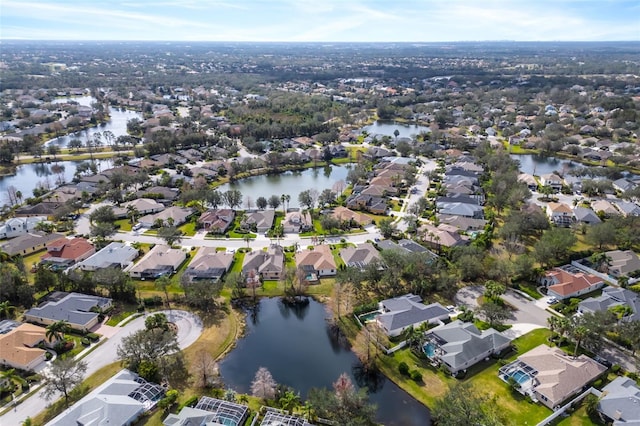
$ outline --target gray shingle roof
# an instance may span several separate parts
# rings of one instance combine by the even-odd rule
[[[48,302],[38,307],[30,309],[24,315],[31,316],[44,319],[49,319],[55,321],[67,321],[71,324],[84,325],[88,323],[98,316],[98,313],[90,311],[94,307],[98,307],[103,308],[111,304],[111,299],[107,298],[76,293],[71,293],[57,301]]]
[[[614,426],[636,424],[640,424],[640,389],[634,380],[627,377],[618,377],[603,388],[603,394],[598,405],[598,410],[610,419],[614,420]]]
[[[138,254],[138,250],[123,243],[116,242],[112,242],[101,250],[80,263],[78,266],[82,269],[99,269],[117,266],[122,268],[134,260]]]
[[[412,325],[435,320],[443,316],[448,315],[448,310],[438,303],[434,303],[427,305],[423,304],[419,296],[408,294],[394,299],[388,299],[380,303],[387,311],[376,318],[383,326],[389,332],[410,326]]]

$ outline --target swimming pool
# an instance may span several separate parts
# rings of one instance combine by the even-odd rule
[[[433,358],[435,354],[435,346],[434,344],[429,342],[423,346],[423,350],[426,356],[430,358]]]
[[[378,311],[374,311],[361,315],[359,318],[362,323],[368,322],[373,320],[382,313]]]
[[[520,370],[517,370],[508,375],[506,379],[508,380],[509,377],[514,379],[517,383],[521,385],[531,379],[531,376],[525,372]]]

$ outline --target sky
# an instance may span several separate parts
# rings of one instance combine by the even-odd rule
[[[59,40],[143,40],[172,41],[280,41],[303,42],[427,42],[504,40],[527,41],[589,41],[640,40],[640,0],[0,0],[0,39]]]

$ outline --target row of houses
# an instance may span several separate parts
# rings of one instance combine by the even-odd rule
[[[633,202],[617,200],[612,202],[603,199],[590,202],[590,207],[580,206],[571,207],[567,204],[556,202],[549,202],[546,207],[546,214],[552,224],[558,226],[567,227],[575,223],[596,224],[602,222],[600,215],[607,217],[623,215],[626,216],[640,216],[640,206]]]

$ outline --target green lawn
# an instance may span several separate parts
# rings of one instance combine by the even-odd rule
[[[110,314],[110,317],[106,324],[110,326],[114,326],[127,317],[137,312],[137,306],[134,304],[118,304],[113,310]]]
[[[196,233],[196,223],[194,222],[187,222],[177,228],[186,236],[194,236]]]
[[[119,230],[124,231],[131,231],[132,229],[132,225],[129,219],[125,218],[117,220],[114,223]]]
[[[234,255],[234,261],[230,271],[231,272],[241,273],[242,269],[243,261],[244,261],[245,253],[240,252],[236,252]]]

